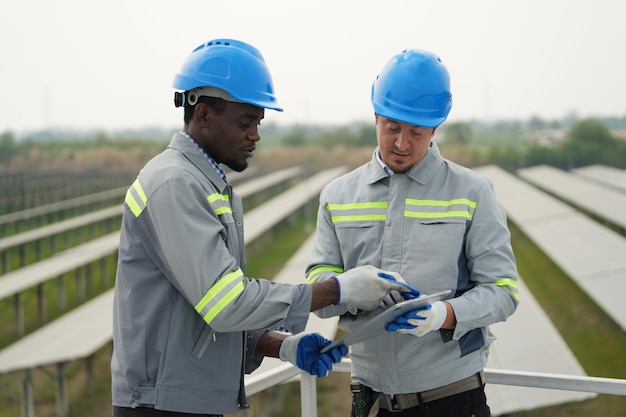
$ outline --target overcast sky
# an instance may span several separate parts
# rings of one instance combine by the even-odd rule
[[[155,126],[177,128],[182,126],[182,110],[173,106],[172,78],[192,49],[210,39],[228,37],[250,42],[262,52],[273,76],[277,97],[285,112],[266,111],[266,121],[282,124],[339,124],[372,120],[370,86],[388,58],[406,48],[425,48],[439,54],[450,70],[454,105],[448,121],[543,118],[556,119],[574,111],[581,117],[626,115],[626,1],[620,0],[378,0],[220,0],[0,0],[0,131],[22,132],[50,127],[118,129]]]

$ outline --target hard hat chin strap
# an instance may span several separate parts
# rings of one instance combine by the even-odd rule
[[[175,92],[174,99],[174,103],[176,107],[181,107],[192,106],[196,104],[201,96],[220,98],[227,101],[236,102],[241,102],[233,97],[226,91],[215,87],[198,87],[191,90],[183,92]]]

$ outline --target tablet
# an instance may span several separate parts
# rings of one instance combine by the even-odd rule
[[[451,289],[423,296],[413,299],[404,301],[396,304],[364,323],[358,328],[350,332],[322,349],[321,352],[325,352],[336,346],[356,344],[375,337],[382,332],[386,331],[384,326],[399,316],[407,312],[443,299],[451,293]]]

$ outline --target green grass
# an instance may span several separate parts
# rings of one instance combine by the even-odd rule
[[[310,216],[300,215],[295,219],[291,220],[289,224],[279,228],[271,237],[262,237],[260,242],[247,248],[247,276],[257,278],[262,278],[271,279],[284,267],[285,261],[295,254],[298,249],[304,242],[311,233],[311,220]],[[302,281],[304,284],[304,271],[302,271]]]
[[[94,370],[93,379],[90,381],[87,377],[85,361],[81,361],[79,369],[77,369],[74,375],[72,390],[74,394],[69,408],[69,417],[109,417],[112,415],[111,394],[111,384],[110,361],[112,350],[112,343],[109,343],[97,351],[92,358],[92,365]]]

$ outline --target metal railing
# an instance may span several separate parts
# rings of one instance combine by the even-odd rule
[[[491,384],[508,385],[527,387],[573,391],[626,396],[626,380],[622,379],[591,377],[587,376],[575,376],[522,371],[504,370],[486,368],[484,372],[486,382]],[[299,376],[301,393],[301,417],[317,417],[317,401],[316,378],[296,368],[288,362],[263,373],[249,377],[246,381],[246,391],[249,396]],[[344,358],[341,363],[334,365],[333,372],[350,372],[351,362],[349,358]]]

